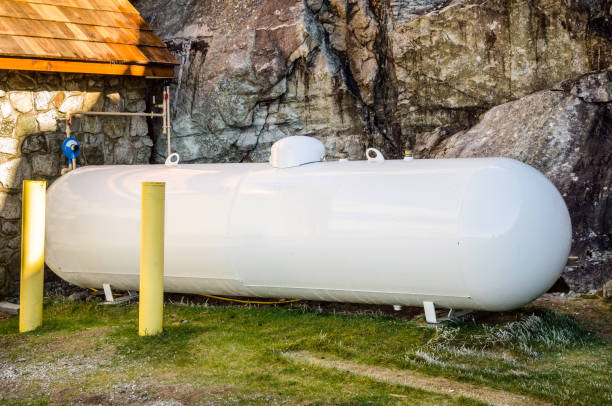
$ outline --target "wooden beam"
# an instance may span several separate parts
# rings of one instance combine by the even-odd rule
[[[174,78],[174,67],[161,65],[139,65],[117,64],[88,62],[68,61],[48,60],[21,58],[4,58],[0,57],[0,69],[7,70],[23,70],[32,71],[55,72],[110,75],[119,75],[158,78]]]

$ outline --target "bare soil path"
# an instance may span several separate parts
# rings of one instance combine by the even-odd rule
[[[456,397],[462,396],[480,401],[496,406],[521,406],[525,405],[536,406],[554,406],[551,404],[543,401],[504,391],[483,386],[477,386],[472,384],[455,381],[441,377],[434,377],[420,374],[410,370],[402,370],[361,364],[349,361],[320,356],[307,352],[284,353],[286,357],[292,360],[326,368],[342,370],[358,376],[365,376],[375,380],[393,384],[402,385]]]

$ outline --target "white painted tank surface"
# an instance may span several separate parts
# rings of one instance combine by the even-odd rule
[[[274,167],[268,164],[208,164],[82,167],[58,179],[47,192],[46,264],[61,277],[79,286],[99,288],[106,282],[117,288],[138,290],[141,181],[166,181],[166,229],[165,288],[166,292],[195,293],[402,305],[419,305],[428,300],[442,307],[497,310],[514,309],[541,295],[556,281],[567,259],[571,242],[571,225],[567,209],[558,191],[541,173],[526,165],[510,159],[491,158],[481,159],[415,160],[381,160],[338,162],[316,162],[298,166]]]

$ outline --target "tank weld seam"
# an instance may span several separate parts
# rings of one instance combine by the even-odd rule
[[[292,299],[277,301],[263,301],[249,300],[237,299],[206,294],[200,294],[202,296],[219,300],[249,304],[267,304],[265,305],[274,304],[279,304],[292,303],[297,302],[303,299]]]
[[[471,295],[463,296],[465,295],[460,295],[430,294],[419,293],[401,292],[392,292],[368,290],[342,289],[319,288],[311,287],[300,287],[278,286],[245,284],[245,287],[250,288],[279,289],[299,289],[320,291],[329,292],[345,292],[363,294],[375,294],[396,295],[430,296],[434,297],[455,298],[468,299],[472,299]]]

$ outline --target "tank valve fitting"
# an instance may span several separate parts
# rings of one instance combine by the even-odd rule
[[[80,145],[76,139],[71,137],[65,139],[62,145],[62,151],[68,160],[68,167],[62,169],[61,173],[62,175],[72,170],[76,169],[76,159],[80,152]]]

